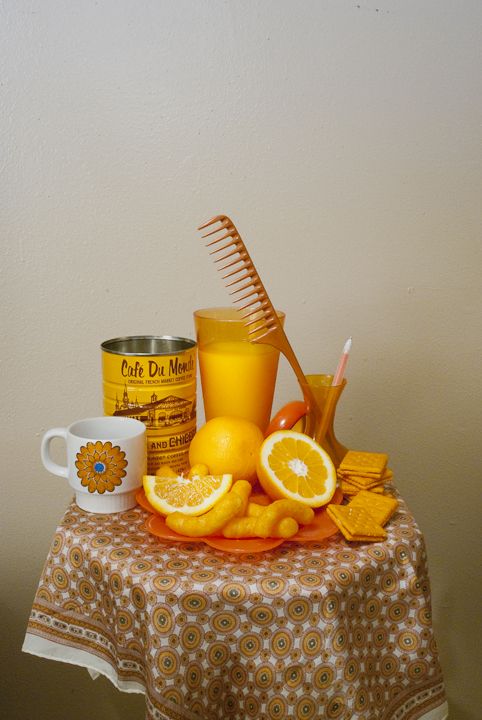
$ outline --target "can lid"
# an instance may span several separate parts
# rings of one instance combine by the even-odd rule
[[[141,335],[137,336],[129,336],[116,338],[105,341],[100,344],[103,351],[114,354],[139,356],[170,355],[182,352],[190,349],[196,346],[196,342],[191,339],[173,336],[156,336]]]

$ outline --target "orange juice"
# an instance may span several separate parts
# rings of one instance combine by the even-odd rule
[[[279,351],[270,345],[250,342],[248,332],[241,313],[235,308],[218,307],[195,310],[194,316],[198,346],[199,363],[205,414],[206,420],[225,415],[238,416],[256,423],[264,433],[269,423],[274,393],[279,357]],[[284,313],[278,311],[281,322],[284,322]]]
[[[222,415],[232,415],[242,417],[255,423],[264,431],[269,423],[280,352],[268,345],[258,345],[247,342],[226,341],[213,343],[198,351],[206,420]]]

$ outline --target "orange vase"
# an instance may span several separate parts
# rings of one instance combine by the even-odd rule
[[[337,440],[334,429],[335,414],[338,401],[347,383],[346,378],[338,385],[332,386],[333,375],[321,374],[312,374],[306,376],[308,382],[321,412],[321,420],[315,430],[314,438],[328,453],[336,468],[339,466],[344,456],[348,450],[344,445]]]

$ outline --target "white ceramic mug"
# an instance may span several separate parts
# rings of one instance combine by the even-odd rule
[[[105,416],[76,421],[66,428],[54,428],[46,432],[42,439],[41,448],[41,458],[46,469],[54,474],[68,479],[70,485],[75,492],[76,501],[79,507],[87,511],[97,513],[113,513],[126,510],[136,505],[136,492],[142,485],[143,476],[146,472],[146,428],[143,422],[131,418]],[[64,438],[67,448],[67,466],[62,466],[53,461],[50,456],[50,443],[55,437]]]

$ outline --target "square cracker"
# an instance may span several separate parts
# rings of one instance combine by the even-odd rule
[[[369,488],[369,489],[359,487],[350,483],[346,484],[342,483],[341,487],[343,491],[343,486],[345,486],[352,495],[357,494],[363,491],[373,493],[379,495],[384,495],[384,487],[382,484],[378,484]]]
[[[349,450],[344,457],[339,467],[342,471],[350,471],[373,474],[381,476],[385,470],[388,460],[387,454],[383,453],[376,453],[370,452]]]
[[[340,477],[343,477],[348,479],[354,477],[352,478],[360,479],[361,482],[370,482],[381,481],[386,482],[390,481],[393,477],[393,471],[389,468],[387,466],[382,474],[377,473],[373,473],[358,471],[353,471],[345,470],[338,468],[337,472]]]
[[[342,481],[339,485],[340,488],[345,495],[353,495],[357,494],[366,488],[358,487],[350,482],[346,481]],[[377,485],[370,488],[369,491],[370,492],[378,494],[384,494],[384,485]]]
[[[341,477],[343,481],[348,482],[352,485],[360,490],[368,490],[374,487],[379,486],[383,486],[383,480],[379,478],[370,478],[362,477],[355,475],[342,475]]]
[[[386,536],[382,537],[382,536],[378,537],[372,536],[354,535],[350,534],[346,529],[343,533],[346,540],[357,542],[380,542],[384,540]]]
[[[378,541],[383,540],[387,537],[386,531],[374,521],[372,517],[366,509],[362,507],[351,507],[351,503],[345,506],[339,505],[327,505],[327,513],[340,530],[346,539],[355,541],[364,540]]]
[[[354,496],[356,495],[361,491],[357,488],[356,488],[348,483],[341,482],[341,489],[344,495],[347,496]]]
[[[366,490],[362,490],[350,501],[349,506],[354,507],[361,507],[365,508],[377,523],[381,526],[385,525],[395,512],[398,506],[398,500],[388,495],[380,495]]]

